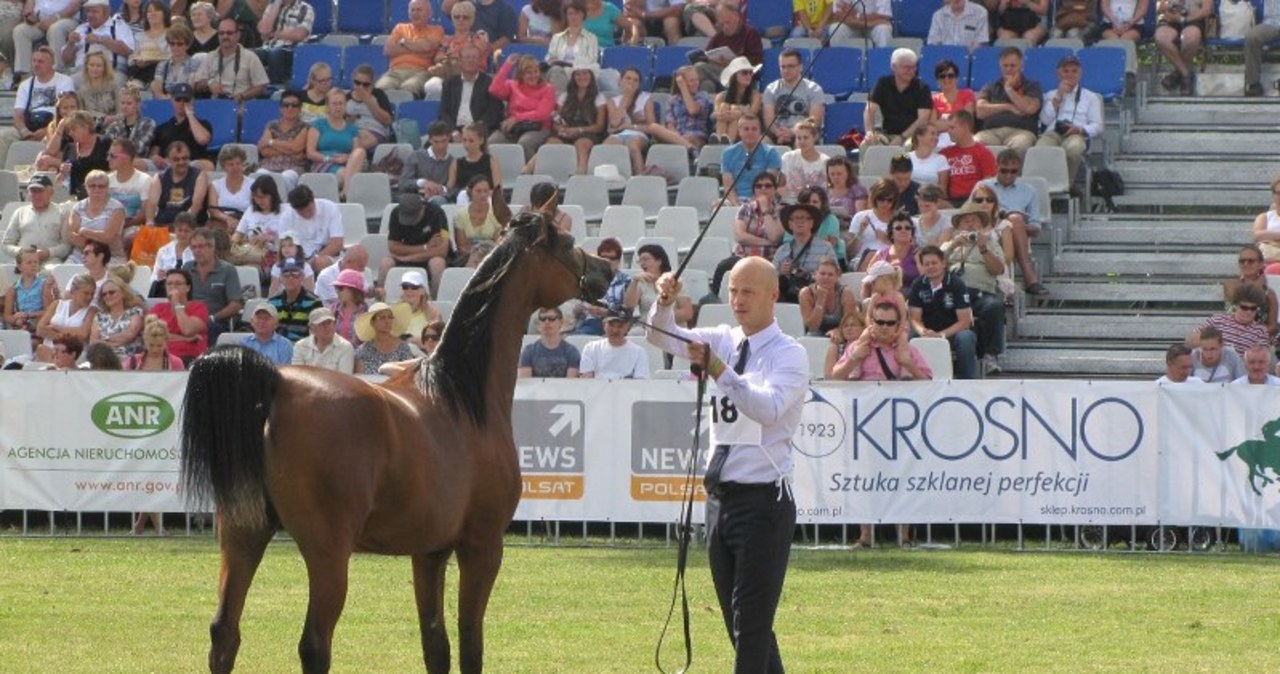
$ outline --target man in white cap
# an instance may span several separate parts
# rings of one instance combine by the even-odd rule
[[[27,185],[29,202],[17,208],[6,224],[3,239],[4,250],[11,257],[17,260],[18,252],[27,247],[35,247],[41,266],[63,262],[72,246],[64,233],[65,214],[51,203],[53,190],[51,178],[44,174],[36,174]]]
[[[292,363],[293,351],[293,343],[276,332],[278,325],[278,313],[275,307],[268,303],[264,302],[257,305],[250,322],[253,334],[245,337],[241,340],[240,345],[256,351],[265,356],[277,365],[286,365]]]
[[[701,88],[711,94],[716,94],[721,72],[734,57],[743,56],[755,66],[763,62],[763,43],[758,32],[746,23],[737,0],[721,0],[716,9],[716,17],[718,30],[710,39],[705,48],[708,59],[696,65]],[[728,49],[732,56],[717,56],[711,53],[720,48]]]
[[[627,336],[630,325],[629,317],[619,314],[609,314],[603,319],[605,338],[587,343],[582,349],[580,364],[580,378],[622,379],[644,379],[649,377],[649,366],[648,355],[642,347],[627,340]]]
[[[109,0],[86,0],[83,5],[84,22],[71,32],[62,51],[62,62],[67,65],[74,65],[74,72],[82,72],[86,55],[95,52],[104,52],[122,84],[129,57],[136,47],[133,31],[119,15],[112,16]]]
[[[354,349],[350,342],[336,332],[336,320],[332,310],[323,307],[313,310],[309,316],[310,335],[297,342],[294,346],[292,364],[313,366],[350,374],[354,367]]]

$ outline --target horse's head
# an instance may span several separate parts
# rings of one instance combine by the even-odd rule
[[[537,212],[525,212],[516,216],[509,224],[513,234],[534,236],[534,241],[528,252],[536,257],[534,278],[536,285],[534,292],[535,307],[556,306],[572,298],[594,301],[602,297],[613,276],[609,262],[575,247],[573,237],[559,232],[551,218]]]

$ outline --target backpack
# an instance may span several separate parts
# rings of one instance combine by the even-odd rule
[[[1103,199],[1105,203],[1105,212],[1113,212],[1117,210],[1112,197],[1123,195],[1125,191],[1124,182],[1119,173],[1110,169],[1102,168],[1093,170],[1090,188],[1092,196]]]

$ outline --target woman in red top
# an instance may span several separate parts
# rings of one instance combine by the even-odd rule
[[[498,128],[489,136],[489,143],[519,143],[523,148],[526,162],[532,159],[538,147],[542,145],[550,135],[552,127],[552,117],[557,105],[555,90],[544,78],[537,60],[531,56],[519,56],[514,54],[508,57],[494,77],[490,89],[490,95],[507,102],[507,116]],[[513,68],[516,74],[512,77]]]
[[[184,269],[178,268],[169,271],[165,277],[165,288],[168,302],[158,304],[149,312],[164,322],[169,331],[168,350],[170,354],[179,358],[185,366],[208,349],[208,331],[209,313],[206,305],[201,301],[191,300],[192,279],[190,273]]]
[[[941,135],[938,145],[939,149],[949,146],[951,142],[949,136],[952,115],[959,110],[966,110],[976,118],[976,97],[971,88],[959,88],[960,68],[953,61],[943,59],[935,67],[935,75],[940,91],[933,93],[932,98],[935,115],[934,123]]]

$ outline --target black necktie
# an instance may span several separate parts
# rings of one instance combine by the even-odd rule
[[[704,486],[708,493],[715,495],[716,488],[720,483],[723,466],[730,450],[730,445],[722,444],[716,446],[704,476]],[[736,373],[740,375],[744,373],[750,354],[749,340],[745,336],[737,350],[737,356],[733,368]]]
[[[737,358],[733,367],[734,371],[740,375],[744,373],[750,354],[750,347],[749,340],[745,336],[737,351]]]

